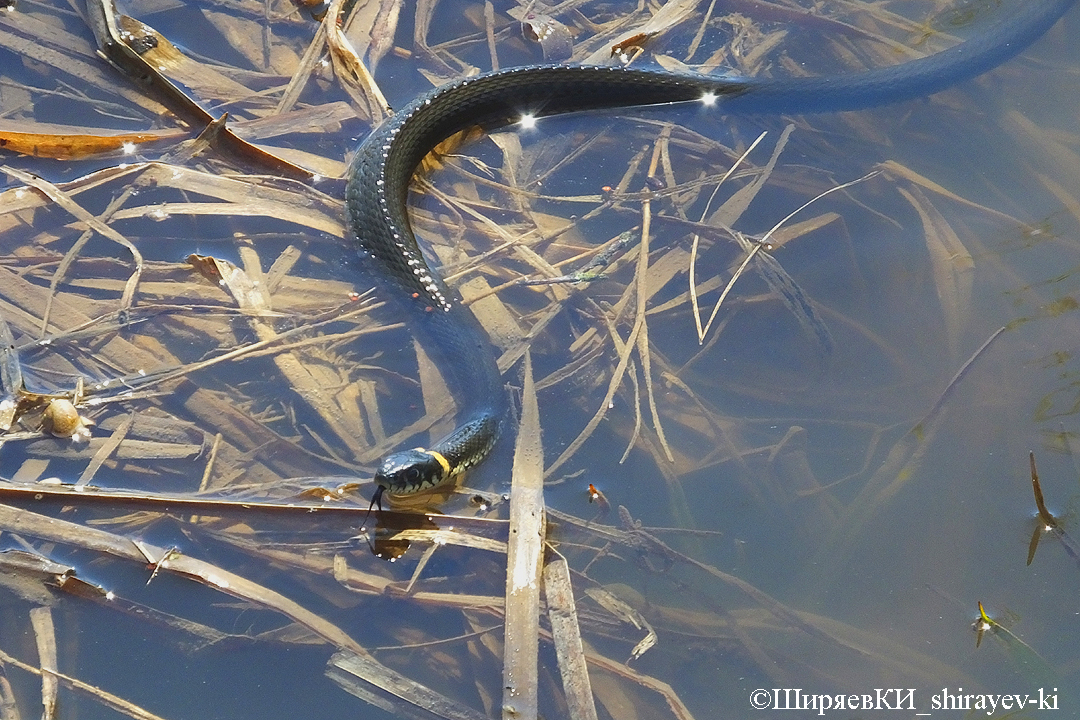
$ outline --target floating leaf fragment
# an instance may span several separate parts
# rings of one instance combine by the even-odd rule
[[[29,156],[62,160],[80,159],[119,150],[132,151],[135,145],[156,141],[173,139],[185,136],[184,132],[176,130],[113,134],[104,129],[97,133],[48,132],[51,126],[34,124],[41,132],[26,132],[9,129],[10,122],[0,122],[0,149]]]

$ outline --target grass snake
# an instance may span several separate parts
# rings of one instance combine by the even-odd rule
[[[375,273],[399,298],[412,330],[445,374],[457,398],[460,423],[454,431],[431,447],[394,452],[381,461],[375,475],[375,501],[381,503],[382,493],[409,494],[436,487],[483,460],[496,442],[508,411],[506,393],[486,334],[472,313],[464,308],[420,253],[405,207],[410,181],[420,161],[435,145],[460,130],[478,125],[490,128],[513,123],[527,113],[540,117],[572,112],[715,99],[718,112],[763,114],[832,112],[860,109],[926,96],[983,73],[1021,52],[1057,22],[1076,0],[1019,0],[1019,8],[981,33],[942,52],[902,64],[855,73],[805,78],[730,78],[613,67],[538,65],[495,71],[442,85],[419,97],[376,128],[357,149],[348,172],[346,203],[349,227],[361,249],[376,264]]]

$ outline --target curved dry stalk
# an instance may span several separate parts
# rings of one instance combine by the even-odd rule
[[[881,170],[875,170],[855,180],[831,188],[819,194],[790,213],[777,223],[757,241],[752,241],[736,231],[728,230],[742,245],[748,248],[745,257],[730,279],[716,302],[708,320],[702,329],[697,301],[697,293],[694,284],[694,267],[696,263],[697,235],[692,250],[690,268],[691,296],[694,309],[695,320],[697,324],[699,344],[703,344],[705,334],[710,328],[722,304],[738,279],[752,260],[763,250],[771,249],[770,238],[793,217],[817,201],[834,192],[845,189],[880,174]],[[799,291],[800,302],[794,303],[793,309],[803,325],[804,309],[812,312],[812,308],[801,296]],[[778,287],[775,280],[768,283],[786,299],[789,295],[785,288]],[[818,323],[810,323],[811,327],[817,328]],[[778,277],[783,271],[776,267]],[[766,253],[763,257],[773,258]],[[787,285],[786,280],[781,283]]]
[[[130,308],[134,298],[135,291],[144,268],[144,260],[138,249],[128,239],[77,203],[65,192],[55,185],[45,180],[8,166],[0,166],[0,170],[38,190],[90,229],[119,244],[131,253],[135,263],[135,267],[125,286],[121,299],[121,309]],[[52,299],[51,294],[47,305],[51,308]]]
[[[323,27],[335,72],[343,88],[361,111],[376,125],[390,115],[392,111],[385,97],[360,57],[341,29],[340,15],[346,0],[333,0],[323,20]]]
[[[60,672],[54,669],[46,670],[25,663],[0,649],[0,663],[13,667],[34,675],[52,677],[61,684],[73,690],[87,694],[97,699],[105,706],[136,720],[166,720],[160,716],[152,713],[118,696],[69,675]]]
[[[635,277],[635,321],[624,346],[619,355],[619,361],[609,381],[607,390],[599,408],[578,435],[545,471],[545,476],[549,477],[562,465],[571,458],[588,439],[599,425],[610,407],[615,394],[622,383],[633,351],[637,346],[639,337],[646,323],[646,309],[648,294],[649,241],[652,221],[651,200],[646,198],[642,204],[641,238],[638,251],[638,260]],[[655,169],[657,155],[655,151],[651,167]]]
[[[701,324],[696,281],[696,258],[701,236],[695,232],[692,239],[691,258],[688,272],[690,293],[696,327],[700,345],[719,309],[719,302],[705,327]],[[766,136],[768,132],[762,132],[730,167],[717,183],[703,211],[699,222],[704,222],[707,216],[711,205],[724,182],[729,179],[748,156]]]
[[[789,124],[783,132],[768,163],[754,182],[738,191],[717,211],[717,217],[723,213],[725,219],[739,217],[763,186],[766,179],[770,176],[775,164],[794,127]],[[696,259],[700,236],[695,233],[692,244],[690,265],[688,273],[691,299],[699,343],[703,343],[704,337],[719,310],[720,305],[727,294],[734,279],[729,284],[715,305],[709,321],[703,329],[701,322],[700,311],[697,299],[696,276]],[[721,178],[703,212],[701,222],[706,221],[708,209],[724,181],[728,179],[764,138],[767,133],[761,133],[750,146]],[[750,261],[749,257],[743,262],[743,268]]]

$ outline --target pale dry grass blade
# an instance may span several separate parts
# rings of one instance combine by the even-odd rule
[[[93,189],[109,182],[122,180],[143,171],[148,164],[136,164],[118,168],[114,167],[96,171],[73,181],[58,186],[73,197],[83,192]],[[32,192],[24,187],[16,187],[0,192],[0,217],[4,217],[7,222],[14,224],[10,216],[23,211],[36,209],[50,204],[51,200],[45,194]],[[13,225],[5,225],[5,228]]]
[[[631,668],[624,661],[616,661],[592,651],[586,651],[586,657],[589,664],[619,677],[625,678],[660,695],[666,703],[673,716],[677,720],[694,720],[694,716],[670,684],[652,676],[641,673]]]
[[[257,176],[233,177],[160,162],[145,162],[123,168],[98,171],[59,186],[72,196],[93,189],[104,183],[135,175],[132,181],[138,186],[163,186],[190,193],[195,196],[215,199],[229,208],[219,206],[218,214],[261,215],[282,219],[339,237],[345,236],[341,210],[342,200],[329,196],[308,185],[290,181],[274,180]],[[142,217],[154,208],[130,208],[116,213],[117,218]],[[172,203],[155,205],[160,209],[154,216],[167,219],[175,211]],[[198,214],[201,206],[213,203],[191,203],[193,214]],[[189,203],[174,203],[181,209]]]
[[[280,114],[290,111],[298,102],[308,83],[314,74],[318,65],[321,61],[326,44],[326,26],[321,23],[309,42],[288,84],[283,91],[275,109],[275,114]]]
[[[219,432],[215,434],[206,455],[206,461],[198,488],[196,492],[201,493],[206,491],[214,471],[219,449],[221,448],[223,435]]]
[[[762,278],[783,301],[809,336],[815,338],[826,353],[831,352],[833,345],[831,335],[815,309],[813,304],[775,259],[766,250],[773,249],[773,238],[790,219],[827,195],[847,188],[876,176],[881,171],[874,171],[857,179],[831,188],[819,194],[790,213],[775,225],[758,240],[753,242],[737,231],[728,230],[747,253],[731,277],[714,306],[708,321],[702,327],[696,298],[697,294],[694,284],[694,265],[696,261],[696,241],[690,267],[691,294],[699,336],[699,344],[703,344],[704,337],[738,278],[742,275],[753,259]],[[808,228],[820,227],[820,222],[812,221]],[[775,153],[770,164],[778,157]]]
[[[347,414],[326,392],[327,382],[314,374],[313,369],[306,364],[301,354],[287,351],[274,356],[274,362],[297,397],[310,407],[327,424],[343,447],[353,456],[359,456],[368,449],[360,440],[365,436],[365,429],[355,421],[358,416]],[[228,280],[222,276],[241,309],[258,314],[271,311],[269,292],[262,273],[262,264],[253,246],[245,243],[241,248],[241,257],[244,262],[244,272],[232,265]],[[281,335],[271,324],[258,317],[250,317],[249,322],[259,341],[271,343],[279,340]],[[343,379],[337,379],[339,384]]]
[[[701,237],[695,232],[692,239],[688,273],[689,291],[698,338],[700,344],[704,342],[704,338],[717,314],[722,303],[734,282],[734,278],[730,281],[715,305],[709,319],[703,326],[701,320],[701,312],[698,300],[699,294],[699,289],[696,277],[697,256]],[[704,221],[712,203],[723,184],[747,158],[750,154],[765,137],[767,133],[761,133],[731,166],[718,182],[703,212],[701,220]],[[751,257],[747,257],[735,274],[739,274],[749,261]]]
[[[651,197],[645,196],[642,205],[641,238],[638,249],[638,258],[634,283],[626,289],[620,302],[615,308],[615,314],[619,313],[632,302],[634,313],[634,324],[626,341],[620,349],[621,341],[612,322],[608,320],[612,339],[619,357],[618,363],[609,381],[607,391],[600,407],[582,430],[545,472],[549,478],[556,469],[569,460],[588,439],[597,428],[610,407],[615,394],[623,382],[634,350],[643,347],[642,363],[646,363],[645,356],[649,352],[647,342],[647,311],[648,301],[654,288],[650,274],[649,253],[649,240],[651,232],[652,214]],[[664,438],[658,412],[652,403],[654,424],[663,449],[669,460],[674,460]],[[650,176],[656,169],[664,135],[655,143],[649,170]],[[644,346],[639,345],[641,335],[645,332],[646,342]],[[651,382],[647,380],[647,389],[651,387]]]
[[[917,187],[906,189],[898,186],[897,191],[909,202],[919,215],[923,225],[926,246],[932,268],[935,287],[945,323],[946,335],[951,355],[956,356],[961,340],[961,336],[971,311],[975,266],[973,258],[944,216],[933,206]]]
[[[979,204],[958,195],[942,185],[895,161],[884,161],[877,166],[881,171],[893,178],[903,179],[934,194],[1001,220],[1005,222],[1019,225],[1023,224],[1020,220],[993,207]]]
[[[42,703],[43,707],[42,720],[56,720],[57,702],[58,683],[56,675],[57,667],[57,651],[55,631],[51,609],[47,607],[37,607],[30,610],[30,618],[34,633],[38,653],[42,684]]]
[[[712,22],[715,18],[714,14],[716,7],[716,0],[710,0],[708,8],[701,15],[699,19],[698,29],[693,39],[687,47],[684,59],[688,61],[695,56],[704,38],[706,33],[712,26]]]
[[[582,642],[568,563],[563,557],[551,552],[543,570],[544,593],[552,635],[570,718],[574,720],[596,720],[597,715]]]
[[[418,561],[404,590],[406,594],[412,593],[415,585],[422,575],[428,563],[438,549],[438,543],[432,542],[427,547]],[[394,538],[396,540],[404,539],[399,532]]]
[[[283,206],[274,202],[260,202],[253,198],[252,201],[238,206],[224,202],[202,203],[198,202],[176,203],[163,203],[150,208],[140,206],[117,211],[113,217],[118,220],[145,217],[148,212],[153,212],[162,217],[177,215],[235,217],[239,216],[277,218],[281,218],[283,213],[287,213],[289,222],[301,221],[300,224],[314,230],[336,235],[343,235],[344,231],[342,224],[319,211],[304,210],[291,206]]]
[[[144,269],[144,260],[138,249],[128,239],[93,215],[77,203],[62,189],[46,181],[11,167],[1,166],[0,170],[34,188],[43,194],[90,229],[119,244],[131,253],[135,266],[124,288],[120,303],[122,309],[129,308],[134,298],[134,293]]]
[[[336,75],[344,89],[364,116],[375,126],[392,113],[390,106],[363,61],[346,36],[341,27],[341,12],[345,4],[344,0],[333,0],[323,20],[323,26]]]
[[[0,432],[7,432],[14,422],[17,410],[17,399],[16,395],[24,386],[21,363],[12,332],[4,316],[0,313]]]
[[[638,372],[635,364],[631,362],[628,375],[631,381],[632,389],[632,397],[636,400],[633,402],[634,416],[634,423],[633,428],[629,435],[625,450],[619,461],[620,464],[625,463],[631,452],[638,442],[642,425],[642,419],[641,404],[639,399],[640,395],[640,388],[638,378]]]
[[[134,88],[118,87],[112,69],[103,64],[82,36],[71,34],[60,28],[38,20],[30,13],[5,13],[0,15],[0,45],[11,51],[14,56],[32,58],[37,62],[54,69],[62,76],[67,76],[87,89],[93,88],[108,95],[119,95],[124,101],[153,114],[164,112],[162,104]]]
[[[641,325],[636,341],[638,355],[641,361],[642,372],[653,425],[660,446],[663,450],[668,462],[674,462],[674,457],[665,435],[656,402],[652,379],[651,351],[648,332],[648,322],[644,321]],[[665,126],[655,145],[649,168],[649,176],[655,175],[660,156],[666,157],[665,149],[670,138],[671,126]],[[648,199],[643,205],[643,228],[648,227],[651,222],[652,212],[652,202]],[[646,312],[646,298],[639,288],[637,303],[637,312],[644,316]]]
[[[508,544],[504,541],[470,533],[447,529],[432,530],[420,528],[422,529],[407,529],[400,531],[394,535],[394,539],[411,540],[431,544],[436,547],[444,545],[466,547],[488,552],[504,555],[508,554]]]
[[[543,493],[543,456],[539,410],[532,375],[531,355],[525,354],[522,408],[514,459],[510,513],[510,539],[507,556],[505,630],[503,680],[503,719],[535,720],[538,712],[538,692],[537,675],[542,558],[546,526]]]
[[[827,326],[821,318],[814,304],[785,270],[770,252],[761,252],[756,255],[755,260],[756,269],[772,290],[781,298],[789,312],[795,317],[807,336],[816,340],[822,351],[827,355],[831,353],[835,344]],[[824,197],[875,177],[880,172],[876,170],[854,180],[825,190],[790,213],[768,231],[759,242],[758,246],[770,251],[779,246],[774,243],[775,236],[793,217]],[[821,225],[813,221],[802,229],[814,228]],[[741,239],[740,235],[736,233],[736,238]],[[745,246],[745,240],[740,242]]]
[[[856,179],[831,188],[819,194],[790,213],[777,223],[762,237],[760,242],[769,247],[773,246],[772,239],[775,234],[792,218],[819,200],[835,192],[843,190],[870,179],[878,175],[880,171],[876,170]]]
[[[98,448],[90,462],[76,481],[75,486],[80,487],[85,487],[91,482],[95,474],[114,452],[116,452],[124,440],[134,421],[134,413],[126,417],[105,442]]]
[[[493,70],[499,70],[498,52],[495,37],[495,16],[494,7],[489,0],[485,0],[483,8],[485,37],[487,43],[491,68]]]
[[[0,720],[21,720],[21,716],[12,686],[5,674],[0,677]],[[7,655],[0,649],[0,661]]]
[[[154,714],[120,697],[65,674],[53,671],[48,673],[64,686],[92,697],[99,701],[105,706],[136,720],[166,720],[160,716]],[[0,662],[32,674],[45,675],[42,670],[21,661],[0,649]]]
[[[743,214],[762,189],[774,170],[777,162],[794,129],[794,125],[788,125],[781,134],[768,161],[753,181],[733,193],[709,219],[709,223],[725,228],[731,228],[737,219]],[[704,335],[736,281],[759,250],[760,243],[756,248],[745,242],[743,244],[747,254],[743,261],[733,275],[716,303],[705,328],[701,324],[699,312],[695,312],[695,322],[698,328],[699,343],[703,343]],[[691,279],[691,295],[696,309],[696,290],[692,288],[695,280]],[[764,135],[760,135],[754,145],[763,140]],[[692,258],[696,261],[696,246]],[[740,239],[741,235],[735,234],[736,239]],[[692,271],[689,276],[695,277]]]
[[[702,325],[697,300],[698,295],[694,269],[697,257],[697,243],[694,242],[690,263],[689,279],[691,286],[690,293],[694,309],[695,323],[697,327],[699,344],[704,344],[704,340],[725,300],[737,281],[750,263],[763,246],[759,243],[753,244],[725,286],[717,300],[707,321]]]
[[[45,336],[49,323],[51,304],[61,280],[66,276],[70,267],[77,258],[85,245],[94,235],[94,229],[88,227],[65,253],[50,281],[50,288],[49,303],[42,318],[38,337],[41,338]],[[112,200],[99,219],[100,223],[106,223],[114,214],[130,197],[132,189],[128,188],[117,197]]]
[[[327,675],[345,690],[391,713],[396,717],[402,716],[427,720],[433,716],[447,720],[487,720],[487,716],[460,704],[380,664],[369,656],[342,651],[334,655],[328,663]],[[381,692],[372,692],[372,687]]]
[[[73,523],[0,504],[0,524],[7,530],[105,553],[138,563],[160,566],[162,572],[167,571],[198,580],[208,586],[230,595],[250,601],[260,606],[272,609],[308,628],[333,646],[363,655],[365,650],[339,628],[295,601],[252,581],[206,562],[137,540],[131,540],[106,531]]]
[[[794,125],[787,125],[781,133],[767,163],[760,168],[752,181],[733,193],[708,219],[709,223],[718,227],[733,227],[738,219],[745,213],[749,206],[764,187],[774,171],[780,156],[785,148],[794,129]]]
[[[653,425],[660,446],[668,462],[674,462],[674,456],[664,432],[652,377],[653,370],[651,360],[652,353],[648,336],[648,324],[644,323],[637,339],[637,351],[641,360],[642,372],[648,404]]]

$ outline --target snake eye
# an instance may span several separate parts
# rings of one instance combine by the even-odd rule
[[[407,472],[407,477],[409,481],[414,482],[419,481],[420,477],[420,473],[418,468],[414,467],[410,467]]]

